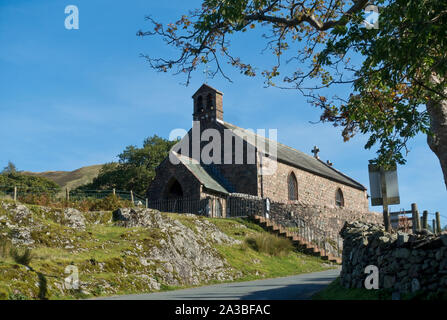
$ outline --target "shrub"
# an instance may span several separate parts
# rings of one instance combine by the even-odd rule
[[[16,173],[4,173],[0,174],[0,185],[5,192],[10,193],[14,191],[14,185],[19,187],[18,193],[28,193],[31,191],[35,193],[45,193],[53,195],[57,194],[62,189],[56,183],[44,177],[32,176],[27,175],[15,172]]]
[[[13,246],[10,250],[10,255],[16,263],[21,264],[27,266],[29,266],[29,264],[33,258],[33,256],[31,250],[28,248],[25,249],[23,253],[20,253],[18,248],[14,247]]]
[[[293,249],[293,245],[290,240],[285,238],[281,238],[277,236],[266,233],[260,233],[262,234],[257,234],[246,238],[244,243],[249,247],[254,250],[259,252],[266,253],[273,256],[287,256]]]
[[[0,286],[0,300],[6,300],[10,299],[10,292],[7,287],[2,286],[1,288]]]
[[[19,196],[18,199],[20,202],[25,203],[36,205],[45,206],[50,206],[53,202],[51,196],[47,194],[28,194],[23,196]]]
[[[126,207],[133,207],[133,203],[131,201],[122,199],[119,197],[115,195],[112,194],[102,199],[95,201],[89,209],[89,211],[101,211],[99,210],[113,211],[119,208]]]

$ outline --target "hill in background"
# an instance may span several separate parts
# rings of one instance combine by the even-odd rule
[[[95,177],[98,176],[99,172],[103,165],[93,165],[80,168],[73,171],[58,171],[36,172],[32,172],[24,171],[20,173],[26,175],[42,177],[46,178],[56,183],[63,189],[67,188],[72,190],[78,187],[92,182]]]

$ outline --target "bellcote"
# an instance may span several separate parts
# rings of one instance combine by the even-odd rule
[[[223,93],[217,90],[206,84],[203,84],[196,92],[192,97],[194,105],[193,114],[193,121],[210,122],[215,122],[216,119],[223,120]]]

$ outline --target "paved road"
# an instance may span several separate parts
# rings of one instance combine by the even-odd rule
[[[321,290],[336,278],[340,274],[340,269],[333,269],[327,271],[304,274],[286,277],[261,280],[213,285],[194,288],[163,292],[110,297],[106,299],[123,300],[226,300],[302,300],[309,299],[312,295]]]

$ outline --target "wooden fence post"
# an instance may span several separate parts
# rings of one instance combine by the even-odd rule
[[[416,203],[412,203],[411,205],[412,211],[412,225],[413,233],[414,233],[420,230],[419,224],[420,220],[419,219],[419,215]]]
[[[423,211],[422,225],[422,229],[428,229],[428,211],[426,210]]]
[[[68,202],[70,199],[69,192],[70,192],[68,188],[66,188],[66,201]]]
[[[18,201],[17,200],[17,186],[14,186],[14,194],[13,199],[14,197],[14,202]]]
[[[384,205],[383,210],[383,215],[385,230],[388,232],[390,232],[391,228],[390,221],[390,216],[388,210],[388,206],[386,205]]]
[[[131,202],[134,203],[134,198],[132,189],[130,192]]]
[[[435,213],[436,219],[436,230],[438,234],[441,233],[441,228],[440,217],[440,213],[438,212]]]
[[[145,203],[146,208],[148,208],[148,198],[146,198]]]
[[[432,223],[433,233],[436,234],[436,220],[434,219],[433,218]]]
[[[114,187],[113,189],[113,195],[115,196],[116,195],[116,191]]]

